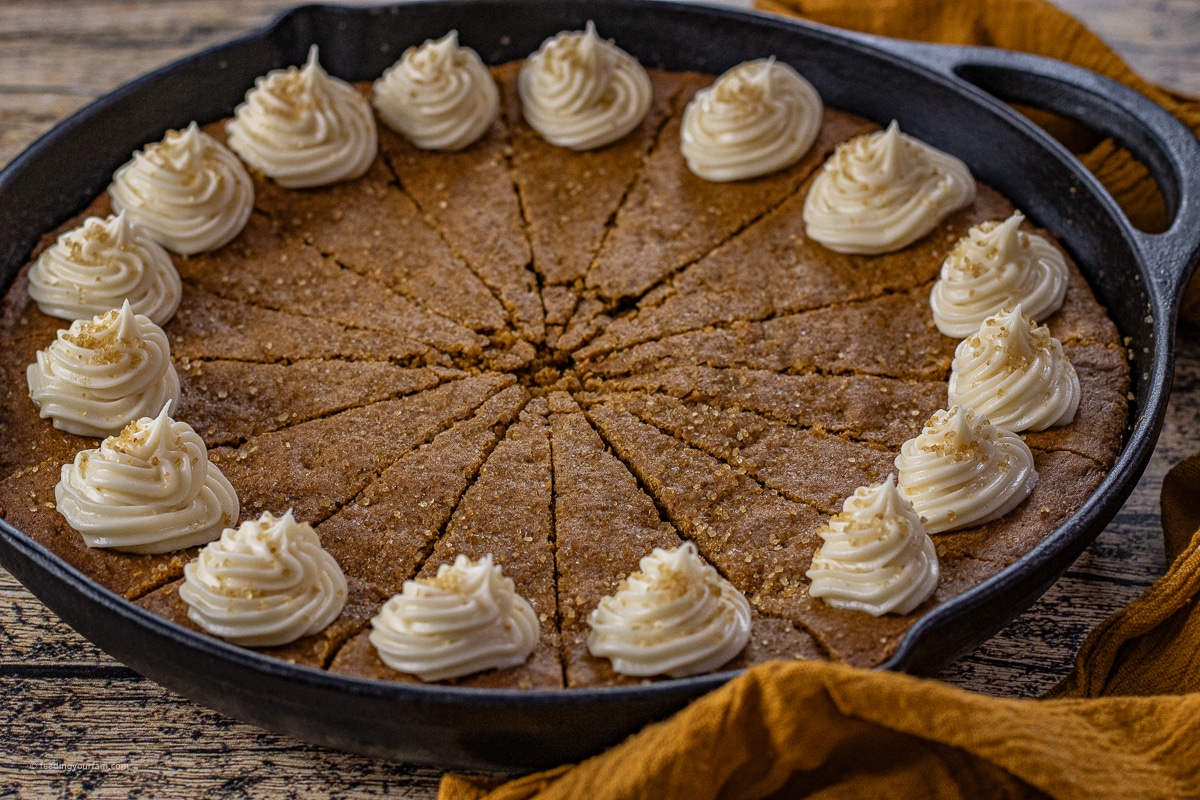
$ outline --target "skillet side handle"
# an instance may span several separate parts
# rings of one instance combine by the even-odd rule
[[[990,48],[941,45],[878,39],[874,43],[1006,102],[1026,104],[1080,121],[1117,141],[1145,165],[1164,196],[1170,225],[1163,233],[1149,234],[1127,226],[1151,271],[1151,276],[1167,304],[1175,309],[1200,254],[1200,149],[1200,142],[1190,130],[1166,110],[1136,90],[1076,65],[1024,53]]]

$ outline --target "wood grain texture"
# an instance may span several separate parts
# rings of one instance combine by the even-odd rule
[[[260,730],[200,707],[136,675],[72,631],[6,573],[0,574],[0,797],[374,797],[426,798],[436,795],[437,772],[334,752]],[[164,63],[263,25],[291,3],[281,0],[165,0],[153,3],[110,0],[7,0],[0,7],[0,164],[7,163],[36,137],[92,99]],[[962,687],[998,695],[1035,696],[1054,684],[1069,668],[1081,640],[1094,625],[1136,596],[1165,570],[1159,527],[1158,493],[1165,470],[1196,449],[1200,436],[1200,330],[1187,326],[1180,331],[1175,382],[1166,424],[1149,468],[1118,517],[1057,584],[1036,605],[974,653],[947,668],[939,678]],[[1149,78],[1181,91],[1200,94],[1200,6],[1192,0],[1061,0],[1059,4],[1089,24]],[[745,5],[747,0],[724,0],[728,5]]]
[[[215,798],[427,797],[436,792],[437,772],[327,750],[254,729],[211,711],[200,708],[131,672],[127,677],[51,681],[0,674],[0,694],[5,698],[5,747],[0,749],[0,797],[122,797],[133,796]]]
[[[13,0],[0,4],[0,140],[0,164],[6,164],[38,136],[50,129],[60,119],[113,89],[164,64],[260,28],[295,3],[284,0],[239,0],[233,4],[216,0],[168,0],[157,2],[123,2],[116,0]],[[331,0],[330,5],[382,5],[385,0]]]
[[[1080,19],[1112,46],[1134,70],[1162,86],[1193,96],[1200,96],[1200,71],[1196,67],[1200,60],[1200,3],[1189,0],[1055,0],[1058,6]]]

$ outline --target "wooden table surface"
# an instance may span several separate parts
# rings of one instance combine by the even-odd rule
[[[199,706],[143,678],[98,650],[60,621],[5,571],[0,572],[0,798],[57,796],[252,797],[431,797],[437,792],[437,771],[335,752],[263,731]],[[0,4],[0,166],[64,116],[111,89],[162,64],[260,26],[291,3],[286,0],[165,0],[161,2],[6,0]],[[1165,570],[1159,527],[1158,493],[1165,470],[1200,446],[1200,330],[1185,325],[1179,332],[1177,369],[1167,422],[1149,468],[1121,513],[1064,577],[1037,604],[977,651],[947,668],[939,678],[959,686],[997,695],[1028,696],[1043,692],[1068,670],[1080,641],[1093,626],[1136,596]],[[1089,24],[1145,76],[1177,90],[1200,95],[1200,4],[1192,0],[1060,0],[1059,4]],[[748,0],[725,0],[730,5],[745,5]]]

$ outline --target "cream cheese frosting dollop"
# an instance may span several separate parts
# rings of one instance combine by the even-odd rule
[[[822,122],[823,104],[815,88],[789,65],[778,62],[773,57],[741,63],[720,76],[712,86],[698,92],[685,109],[681,129],[681,151],[691,172],[704,179],[717,182],[741,180],[768,174],[791,166],[807,152],[815,140]]]
[[[244,228],[253,208],[254,194],[252,179],[238,158],[217,140],[205,133],[194,122],[182,131],[168,131],[162,141],[148,145],[115,173],[108,189],[114,211],[125,211],[130,221],[143,230],[152,238],[172,251],[185,255],[216,249],[231,241]]]
[[[563,32],[545,41],[540,49],[527,59],[518,76],[518,89],[525,120],[551,144],[580,151],[598,148],[621,139],[639,125],[648,113],[652,97],[652,86],[648,75],[634,57],[599,37],[590,20],[584,32]]]
[[[465,148],[480,138],[492,125],[499,113],[499,90],[476,51],[458,45],[457,31],[452,31],[440,39],[407,49],[399,60],[374,83],[372,101],[381,118],[391,127],[421,149],[455,151]]]
[[[882,484],[858,488],[843,504],[843,511],[833,516],[827,525],[817,531],[823,540],[806,575],[811,582],[810,593],[834,607],[865,612],[874,616],[910,613],[934,593],[939,580],[939,564],[935,546],[911,503],[901,495],[892,474]]]
[[[840,145],[815,178],[806,197],[803,213],[807,236],[831,250],[851,254],[878,254],[896,251],[926,235],[949,214],[973,202],[977,185],[963,161],[903,134],[894,120],[885,131],[862,135]]]
[[[61,235],[54,245],[44,250],[29,271],[29,294],[44,314],[67,320],[86,319],[120,306],[128,299],[134,313],[144,315],[160,326],[173,316],[182,298],[182,286],[179,274],[165,249],[129,221],[126,211],[106,218],[88,217],[80,226]]]
[[[1024,217],[1018,212],[1001,222],[986,222],[971,228],[943,262],[939,279],[931,290],[930,303],[935,323],[943,334],[956,338],[964,338],[975,333],[984,319],[1020,303],[1027,315],[1041,322],[1062,307],[1068,282],[1068,269],[1062,252],[1044,237],[1020,230]]]
[[[727,663],[746,646],[750,633],[751,611],[747,599],[712,567],[701,560],[693,543],[689,542],[671,550],[656,548],[639,562],[639,569],[621,583],[616,593],[603,599],[587,620],[591,628],[587,643],[591,655],[611,659],[614,671],[629,676],[667,675],[678,678],[710,671]]]
[[[227,527],[185,567],[185,578],[179,589],[179,597],[188,605],[188,618],[209,633],[236,644],[253,647],[280,646],[321,631],[337,618],[346,604],[348,594],[346,578],[337,562],[323,547],[310,524],[297,522],[290,510],[280,517],[265,511],[258,520],[247,520],[236,528]]]
[[[1003,516],[1020,504],[1036,485],[1038,477],[1029,448],[1016,434],[993,425],[983,416],[966,407],[955,405],[949,409],[935,412],[926,423],[921,434],[905,442],[895,461],[901,493],[911,502],[931,534],[980,525]]]
[[[106,438],[97,449],[80,451],[72,464],[63,465],[55,493],[57,509],[71,527],[80,533],[89,547],[100,547],[141,554],[162,553],[211,542],[239,516],[239,502],[233,487],[216,466],[209,463],[204,443],[189,424],[169,418],[167,405],[154,419],[145,417],[128,424],[119,435]]]
[[[377,132],[371,107],[367,100],[350,85],[329,75],[319,64],[317,46],[312,45],[305,67],[275,70],[257,79],[227,126],[230,147],[250,165],[286,188],[306,188],[322,186],[359,177],[367,171],[377,154]]]
[[[948,402],[968,406],[987,417],[993,424],[1013,432],[1036,431],[1070,423],[1074,418],[1080,402],[1081,388],[1077,374],[1064,352],[1061,344],[1047,329],[1023,314],[1019,303],[1012,311],[1000,313],[985,319],[975,334],[963,340],[956,349],[948,386]]]
[[[168,339],[162,329],[148,318],[133,312],[127,300],[121,307],[87,320],[77,320],[67,329],[60,329],[54,342],[36,354],[36,361],[27,368],[27,380],[31,398],[43,418],[52,419],[54,427],[79,435],[100,438],[118,433],[131,421],[157,413],[168,402],[178,403],[180,396],[179,378],[171,360]]]
[[[425,681],[446,680],[486,670],[516,666],[524,662],[538,641],[539,627],[535,612],[527,600],[516,593],[514,584],[488,554],[476,562],[460,554],[453,563],[440,565],[436,577],[405,581],[400,594],[393,596],[373,619],[369,638],[384,663],[397,671],[413,674]]]

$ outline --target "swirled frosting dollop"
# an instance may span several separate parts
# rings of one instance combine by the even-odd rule
[[[237,528],[227,527],[216,541],[211,541],[185,568],[185,578],[179,589],[179,596],[188,605],[188,618],[209,633],[236,644],[253,647],[280,646],[323,630],[342,612],[348,597],[347,583],[339,564],[323,547],[310,524],[297,522],[290,510],[279,518],[267,511],[257,520],[246,520]]]
[[[1064,352],[1060,343],[1048,330],[1024,314],[1020,303],[1012,311],[999,313],[984,320],[977,333],[961,341],[956,350],[948,387],[948,402],[969,406],[997,426],[1018,433],[1027,430],[1038,431],[1072,422],[1079,406],[1081,389],[1077,374]]]
[[[833,516],[827,525],[817,531],[823,540],[806,575],[811,582],[810,593],[834,607],[865,612],[874,616],[909,613],[932,595],[939,580],[939,566],[936,549],[912,505],[898,490],[892,474],[882,484],[858,488],[843,504],[843,511]]]
[[[126,212],[130,220],[156,241],[177,253],[188,255],[219,248],[237,236],[245,226],[253,207],[254,195],[252,179],[236,156],[214,138],[202,132],[194,122],[182,131],[168,131],[162,141],[148,145],[115,173],[108,190],[114,210]]]
[[[741,63],[720,76],[712,86],[698,92],[685,109],[681,131],[681,151],[691,172],[704,179],[717,182],[741,180],[768,174],[791,166],[807,152],[815,140],[822,122],[823,104],[815,88],[789,65],[778,62],[773,57]]]
[[[88,320],[77,320],[67,329],[60,329],[54,342],[36,354],[36,361],[27,368],[27,380],[31,398],[43,418],[51,418],[55,427],[78,435],[100,438],[120,432],[129,422],[158,412],[169,402],[179,403],[180,383],[170,356],[169,343],[163,330],[146,316],[134,314],[128,300],[122,306]]]
[[[368,636],[384,663],[395,670],[415,675],[425,681],[446,680],[490,669],[516,666],[524,662],[535,646],[539,635],[538,620],[529,602],[515,592],[514,584],[488,554],[476,562],[459,554],[453,563],[440,565],[436,577],[405,581],[400,594],[393,596],[372,620],[373,631]]]
[[[926,423],[921,434],[905,442],[895,461],[901,493],[911,502],[931,534],[979,525],[1004,516],[1028,496],[1038,480],[1031,451],[1016,434],[993,425],[983,416],[966,407],[955,405],[948,410],[937,411]]]
[[[350,85],[329,75],[319,64],[317,47],[312,45],[305,67],[274,70],[257,79],[227,126],[230,147],[248,164],[287,188],[305,188],[322,186],[359,177],[367,171],[377,154],[377,132],[371,106],[363,96]]]
[[[492,125],[499,113],[499,93],[494,80],[475,50],[458,46],[457,31],[452,31],[440,39],[407,49],[399,60],[374,83],[372,103],[384,122],[422,149],[453,151],[461,150],[478,140]]]
[[[616,672],[632,676],[666,675],[678,678],[714,670],[736,656],[748,643],[750,632],[750,605],[744,596],[712,567],[701,560],[694,544],[690,542],[668,551],[658,547],[640,561],[638,570],[621,583],[616,593],[603,599],[587,620],[591,628],[587,644],[592,655],[610,659]]]
[[[1024,216],[1017,212],[1003,222],[986,222],[971,228],[967,236],[961,239],[942,264],[940,275],[931,292],[930,303],[935,323],[943,334],[956,338],[964,338],[976,332],[984,319],[1021,303],[1027,315],[1041,322],[1062,307],[1068,282],[1068,269],[1062,252],[1043,236],[1020,231]]]
[[[540,49],[527,59],[518,76],[518,88],[525,120],[551,144],[580,151],[598,148],[621,139],[639,125],[648,113],[652,97],[652,88],[648,75],[633,56],[598,37],[593,23],[589,21],[584,32],[563,32],[545,41]]]
[[[977,187],[966,165],[958,159],[901,133],[894,120],[885,131],[859,136],[839,146],[815,178],[806,197],[803,213],[807,236],[835,252],[870,255],[896,251],[926,235],[950,213],[973,202]]]
[[[145,417],[128,424],[119,435],[105,439],[98,449],[80,451],[72,464],[64,465],[55,492],[57,510],[90,546],[143,554],[167,552],[210,542],[239,517],[239,502],[233,487],[217,467],[209,463],[204,443],[189,424],[169,418],[167,405],[154,419]]]
[[[179,274],[165,249],[130,222],[125,211],[107,218],[89,217],[79,226],[61,235],[54,245],[44,250],[29,271],[29,294],[44,314],[67,320],[86,319],[118,307],[127,300],[136,314],[143,315],[162,326],[174,315],[182,296],[182,286]]]

